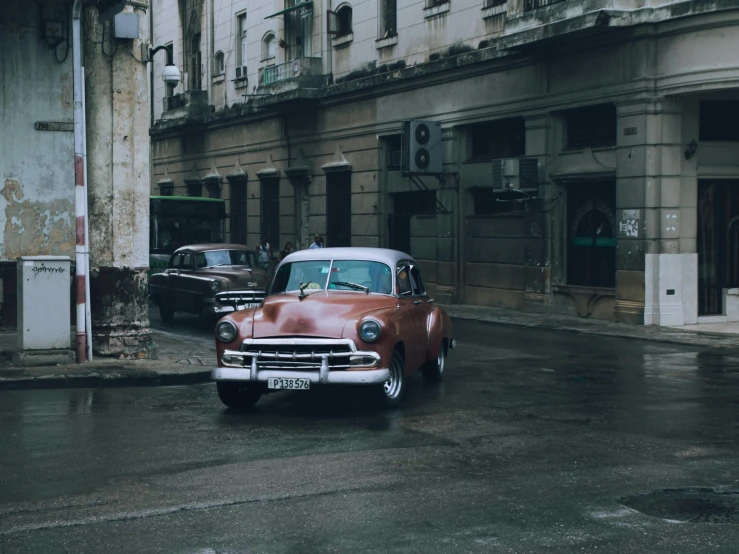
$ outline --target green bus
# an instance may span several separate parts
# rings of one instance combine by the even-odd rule
[[[178,248],[189,244],[225,242],[224,224],[226,217],[225,200],[208,198],[172,196],[150,196],[150,273],[166,268],[171,254]]]

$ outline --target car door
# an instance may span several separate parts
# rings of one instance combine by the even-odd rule
[[[418,298],[414,296],[411,275],[412,264],[407,259],[398,263],[396,267],[396,274],[398,301],[398,308],[397,312],[399,332],[405,347],[405,354],[406,372],[416,371],[425,359],[427,343],[426,325],[423,316],[423,311],[419,309]]]
[[[174,310],[178,311],[182,310],[183,296],[180,289],[182,284],[179,282],[180,264],[183,257],[183,253],[175,253],[170,260],[169,268],[166,271],[168,278],[168,287],[167,300]]]
[[[410,269],[411,284],[414,309],[417,313],[417,316],[423,326],[424,332],[422,341],[423,349],[423,355],[425,360],[428,351],[429,343],[429,321],[431,313],[433,309],[433,300],[429,297],[424,284],[420,269],[417,265],[413,264]]]
[[[199,307],[202,294],[201,290],[203,283],[195,273],[194,254],[189,251],[184,251],[181,259],[179,269],[179,273],[176,278],[178,285],[177,287],[182,300],[182,309],[189,312],[196,313]]]

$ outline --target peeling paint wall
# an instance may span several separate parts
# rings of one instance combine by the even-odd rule
[[[53,254],[74,256],[74,218],[73,132],[36,130],[35,122],[72,122],[73,115],[72,74],[72,57],[65,39],[70,35],[69,4],[62,0],[46,0],[35,2],[8,0],[0,13],[0,127],[3,131],[0,135],[0,261],[14,261],[18,256]],[[61,31],[60,39],[42,38],[41,21],[59,22]],[[62,40],[55,49],[49,46],[58,40]]]

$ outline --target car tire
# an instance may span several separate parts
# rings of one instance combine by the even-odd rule
[[[399,350],[394,350],[390,365],[390,378],[382,386],[380,390],[382,402],[389,407],[393,407],[400,404],[406,388],[407,378],[405,374],[405,365],[403,357]]]
[[[166,302],[162,300],[159,305],[159,310],[162,321],[168,323],[173,321],[174,315],[174,311]]]
[[[439,348],[439,350],[436,361],[428,362],[422,369],[423,378],[428,382],[438,382],[442,380],[445,366],[446,356],[446,345],[443,341]]]
[[[254,407],[263,394],[262,388],[249,383],[239,382],[230,382],[220,381],[216,383],[218,395],[222,403],[229,408],[236,411],[247,411]]]

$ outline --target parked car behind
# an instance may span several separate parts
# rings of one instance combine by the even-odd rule
[[[409,376],[420,370],[428,381],[439,381],[444,374],[446,354],[454,347],[450,317],[427,294],[419,266],[408,254],[392,250],[369,248],[325,248],[293,252],[278,265],[267,297],[260,306],[227,315],[216,325],[217,368],[212,371],[220,399],[226,406],[236,409],[250,409],[264,393],[283,389],[304,390],[317,385],[349,384],[373,387],[380,398],[391,406],[400,402]]]
[[[227,313],[258,306],[264,298],[268,280],[267,272],[257,267],[255,252],[244,244],[192,244],[179,248],[171,255],[166,271],[152,275],[149,285],[151,298],[158,305],[163,321],[171,321],[176,312],[187,312],[200,315],[204,320],[214,320]]]

